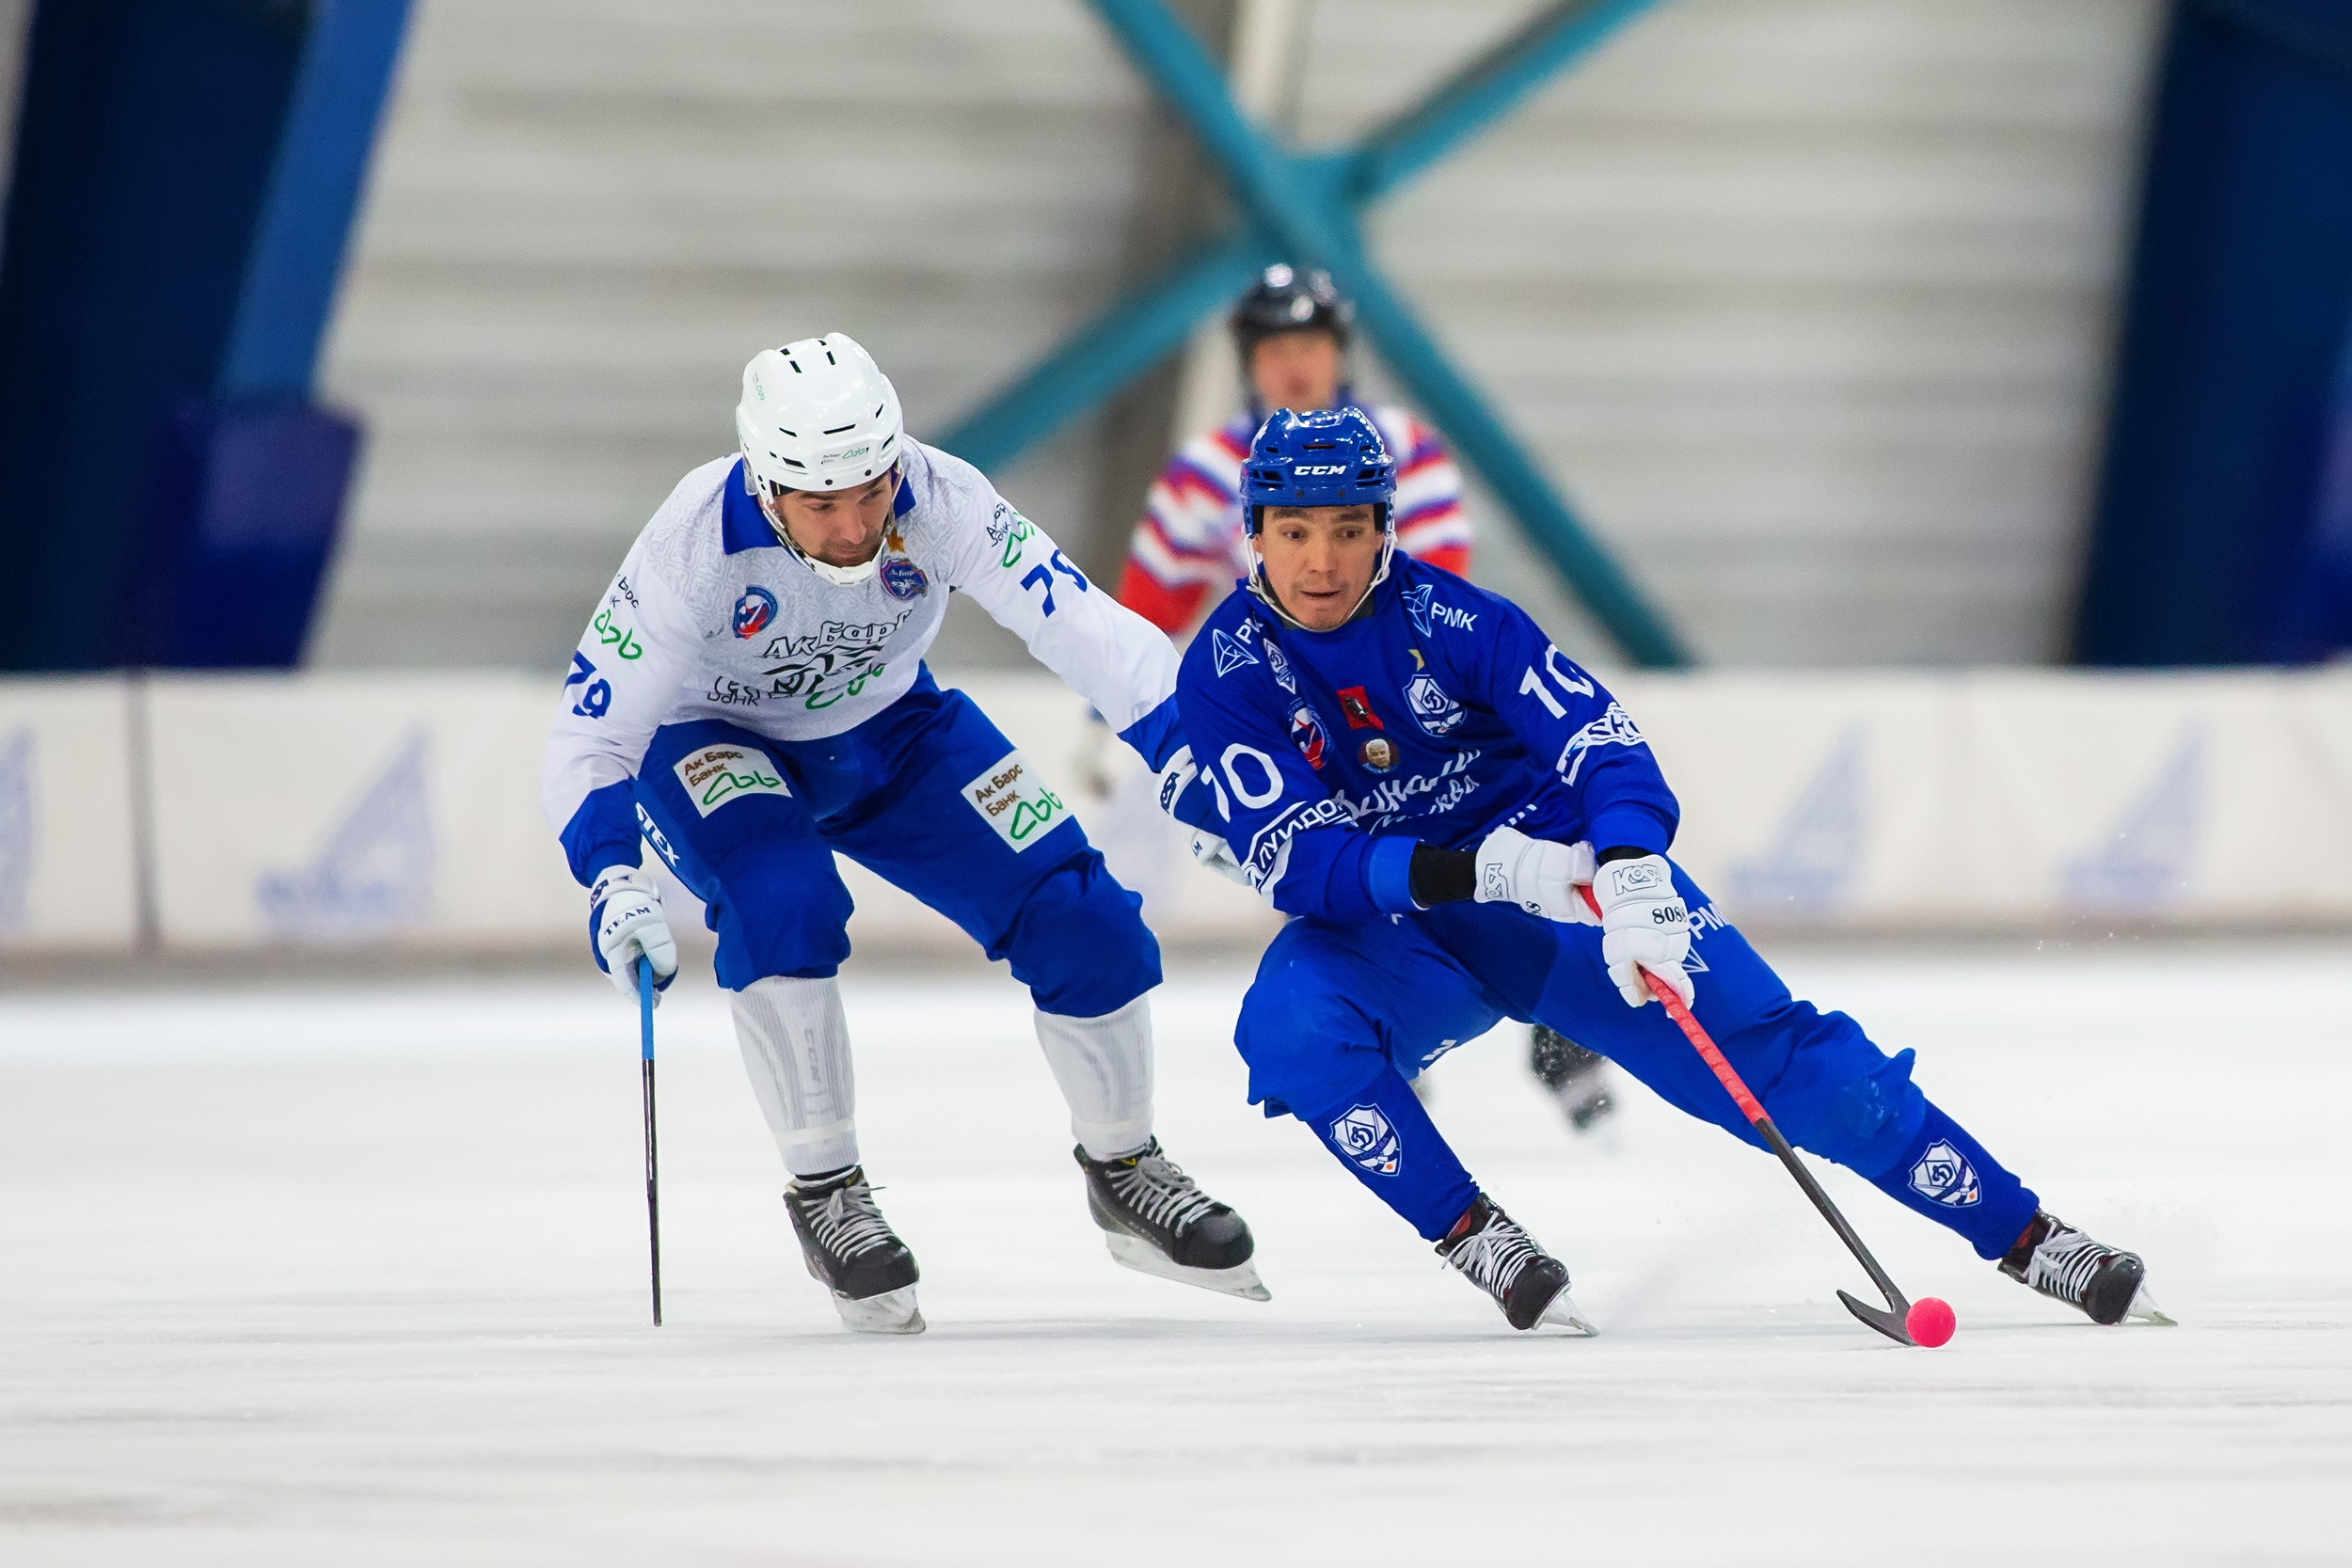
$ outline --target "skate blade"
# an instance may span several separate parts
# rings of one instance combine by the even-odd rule
[[[2136,1322],[2157,1326],[2178,1326],[2177,1322],[2160,1309],[2150,1295],[2143,1283],[2137,1291],[2123,1321],[2127,1323]]]
[[[1178,1265],[1145,1241],[1120,1233],[1105,1233],[1105,1244],[1114,1260],[1126,1268],[1153,1276],[1251,1301],[1270,1301],[1270,1292],[1263,1284],[1252,1262],[1246,1261],[1230,1269],[1213,1270]]]
[[[1576,1337],[1597,1337],[1597,1327],[1582,1314],[1565,1287],[1546,1307],[1535,1326],[1539,1328],[1548,1324],[1560,1327]]]
[[[915,1287],[909,1286],[864,1299],[851,1299],[834,1293],[833,1300],[843,1324],[852,1332],[893,1335],[922,1334],[928,1327],[917,1307]]]

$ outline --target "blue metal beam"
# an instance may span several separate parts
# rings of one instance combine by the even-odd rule
[[[410,0],[326,0],[309,28],[215,388],[222,397],[309,394],[362,189],[382,105],[388,95]]]
[[[1353,200],[1371,201],[1410,180],[1507,113],[1556,74],[1652,8],[1659,0],[1565,0],[1542,10],[1446,80],[1417,104],[1396,115],[1364,137],[1352,155],[1348,188]]]
[[[1184,115],[1249,214],[1297,261],[1324,266],[1356,304],[1359,322],[1404,383],[1560,569],[1597,620],[1631,659],[1645,666],[1677,666],[1691,663],[1690,652],[1524,453],[1486,401],[1455,372],[1435,341],[1364,255],[1349,217],[1295,175],[1293,160],[1276,150],[1233,106],[1221,72],[1191,35],[1155,0],[1091,0],[1095,8],[1164,97]]]
[[[1629,657],[1646,666],[1690,663],[1689,651],[1524,452],[1486,400],[1454,370],[1432,337],[1364,255],[1355,211],[1412,178],[1517,104],[1549,76],[1655,4],[1657,0],[1566,0],[1547,8],[1352,149],[1296,156],[1273,147],[1233,107],[1221,73],[1191,36],[1154,0],[1091,0],[1136,65],[1187,120],[1230,181],[1248,215],[1239,234],[1183,261],[1088,324],[1058,349],[942,436],[940,444],[983,466],[1003,462],[1126,384],[1184,342],[1195,321],[1229,298],[1259,266],[1287,257],[1324,266],[1357,302],[1359,319],[1391,368],[1513,514]]]
[[[1154,281],[1072,336],[1047,357],[940,437],[939,444],[984,469],[1008,461],[1036,439],[1113,394],[1184,342],[1198,319],[1232,298],[1256,272],[1280,259],[1280,248],[1254,229],[1183,259]]]
[[[1142,373],[1184,341],[1195,321],[1244,286],[1255,268],[1282,259],[1283,245],[1265,230],[1248,224],[1218,246],[1184,259],[1078,327],[1063,344],[939,437],[939,444],[983,467],[1007,461]],[[1329,202],[1362,205],[1387,195],[1516,105],[1545,81],[1654,5],[1658,0],[1565,0],[1547,8],[1434,88],[1422,102],[1391,117],[1352,149],[1290,156],[1295,176]],[[1231,272],[1222,296],[1198,293],[1212,257],[1239,256],[1246,248],[1253,260]],[[1202,300],[1191,319],[1176,320],[1175,306],[1183,299]]]

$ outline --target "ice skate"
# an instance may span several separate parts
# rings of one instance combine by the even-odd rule
[[[1256,1302],[1271,1299],[1253,1265],[1254,1241],[1245,1221],[1230,1207],[1215,1200],[1162,1152],[1156,1137],[1136,1153],[1105,1161],[1092,1160],[1081,1146],[1073,1151],[1086,1177],[1089,1209],[1116,1262],[1138,1272]]]
[[[2127,1319],[2169,1325],[2174,1322],[2158,1309],[2145,1289],[2145,1264],[2137,1255],[2102,1244],[2046,1212],[2038,1212],[2016,1245],[1998,1264],[2003,1273],[2045,1295],[2081,1309],[2095,1323],[2110,1326]]]
[[[1605,1076],[1607,1059],[1539,1022],[1532,1028],[1529,1067],[1558,1101],[1574,1130],[1587,1134],[1612,1115],[1614,1105]]]
[[[828,1288],[844,1324],[855,1333],[916,1334],[926,1329],[914,1289],[920,1275],[914,1257],[881,1214],[862,1167],[854,1166],[828,1177],[795,1180],[784,1196],[809,1274]]]
[[[1597,1334],[1596,1326],[1581,1315],[1569,1293],[1566,1266],[1545,1253],[1527,1232],[1482,1193],[1437,1250],[1444,1260],[1491,1295],[1514,1329],[1528,1330],[1548,1323],[1586,1338]]]

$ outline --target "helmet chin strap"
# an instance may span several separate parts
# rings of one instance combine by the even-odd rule
[[[835,586],[853,587],[872,579],[877,574],[887,545],[888,524],[877,540],[872,556],[865,562],[850,566],[836,566],[810,555],[792,539],[780,515],[780,503],[774,503],[762,487],[752,482],[747,465],[744,474],[762,513],[780,544],[822,579]],[[895,463],[889,473],[895,478],[897,470]]]

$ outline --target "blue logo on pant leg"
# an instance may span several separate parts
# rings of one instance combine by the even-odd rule
[[[1401,1140],[1378,1106],[1359,1103],[1334,1120],[1329,1130],[1332,1140],[1343,1154],[1364,1170],[1382,1176],[1395,1177],[1401,1166]]]
[[[1939,1138],[1926,1148],[1910,1172],[1909,1182],[1914,1191],[1931,1201],[1952,1208],[1974,1207],[1980,1199],[1979,1180],[1968,1159],[1949,1142]]]

